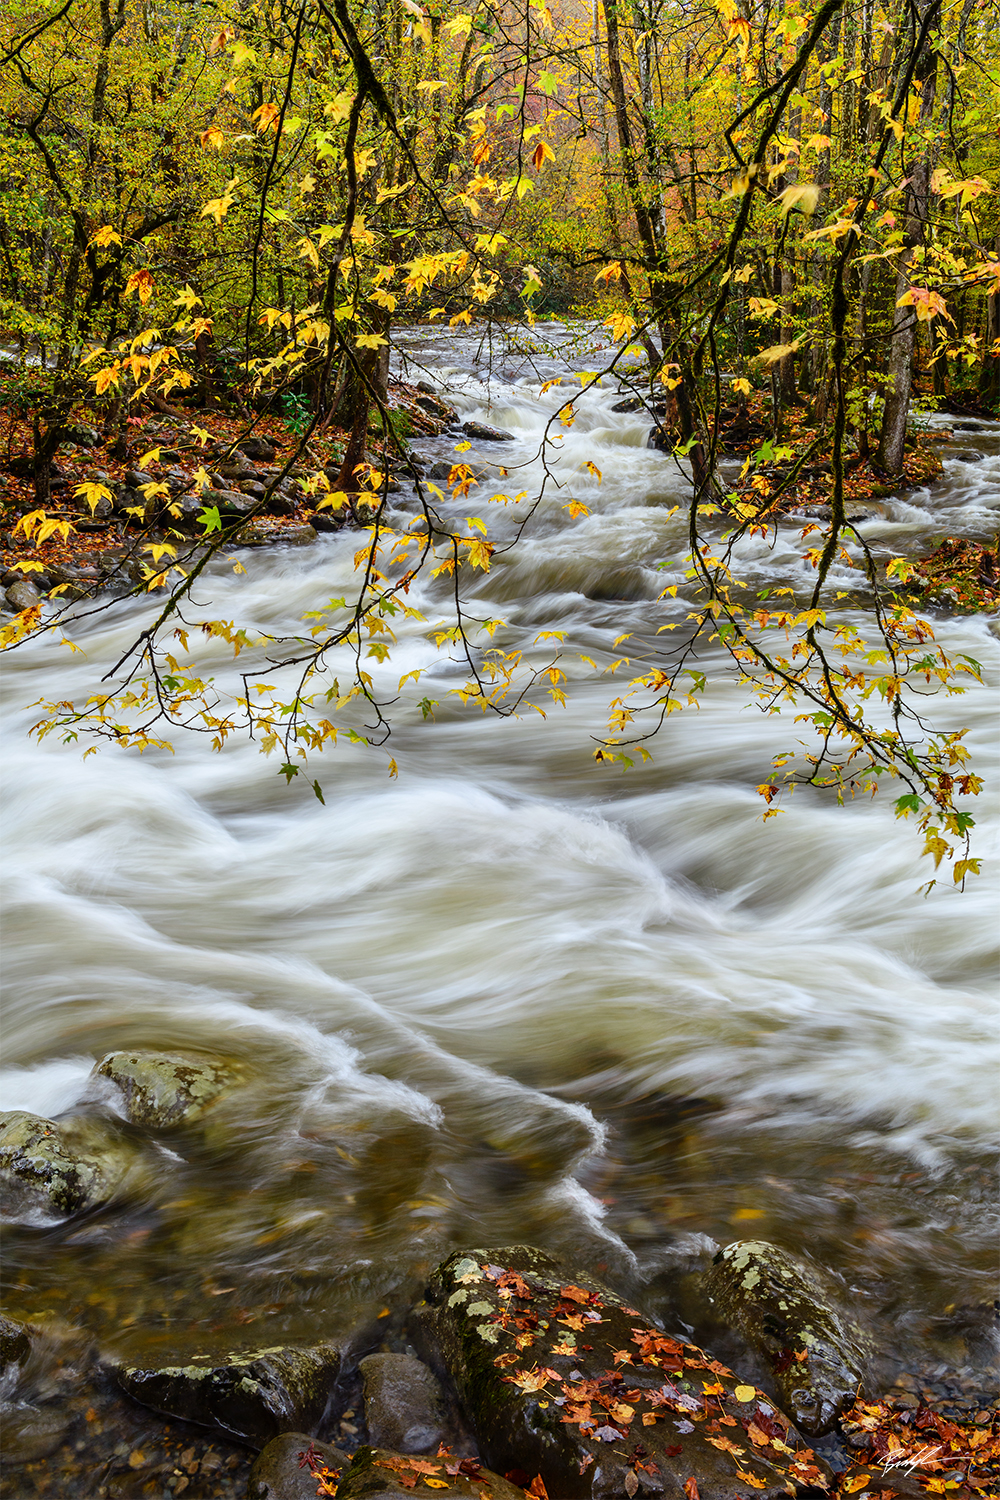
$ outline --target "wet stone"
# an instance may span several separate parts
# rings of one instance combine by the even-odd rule
[[[216,1103],[238,1080],[234,1069],[218,1060],[142,1052],[116,1052],[108,1055],[95,1067],[94,1077],[109,1080],[113,1101],[129,1123],[149,1129],[167,1130],[192,1124]]]
[[[26,580],[18,580],[7,588],[5,594],[6,601],[10,608],[18,612],[37,606],[40,602],[41,596],[34,584]]]
[[[469,421],[462,424],[461,431],[471,438],[479,441],[496,442],[514,441],[514,435],[506,431],[475,421]]]
[[[24,1364],[30,1354],[31,1344],[27,1329],[22,1325],[0,1314],[0,1375],[6,1372],[9,1365],[19,1366]]]
[[[432,1452],[447,1437],[443,1395],[438,1380],[427,1366],[414,1356],[391,1353],[372,1354],[361,1361],[366,1424],[370,1441],[376,1446],[408,1454]]]
[[[704,1289],[719,1316],[738,1331],[763,1359],[783,1403],[801,1429],[814,1436],[830,1430],[839,1414],[865,1382],[867,1364],[863,1335],[836,1311],[809,1269],[774,1245],[763,1241],[736,1241],[720,1252],[706,1277]]]
[[[162,1413],[226,1431],[260,1449],[281,1433],[315,1427],[322,1417],[341,1368],[341,1350],[333,1344],[320,1344],[309,1348],[279,1346],[224,1355],[195,1354],[184,1364],[173,1364],[150,1357],[140,1361],[111,1356],[107,1362],[122,1389],[134,1399]]]
[[[771,1400],[702,1350],[655,1327],[599,1281],[565,1267],[531,1246],[457,1252],[436,1271],[419,1314],[429,1341],[449,1373],[485,1461],[502,1474],[518,1470],[526,1484],[539,1474],[552,1497],[644,1495],[681,1495],[688,1480],[695,1479],[702,1500],[730,1500],[745,1487],[767,1500],[821,1483],[830,1473]]]
[[[423,1459],[366,1446],[360,1448],[336,1489],[338,1500],[396,1500],[407,1495],[424,1500],[444,1494],[457,1500],[524,1500],[524,1490],[498,1474],[480,1466],[476,1460],[461,1460],[444,1455]]]
[[[274,1439],[262,1450],[251,1469],[247,1490],[247,1500],[315,1500],[319,1474],[325,1469],[335,1475],[350,1466],[351,1458],[331,1445],[319,1442],[303,1432],[287,1432]]]
[[[122,1194],[128,1185],[137,1189],[149,1184],[149,1172],[136,1148],[107,1122],[82,1116],[58,1123],[19,1110],[0,1115],[0,1173],[4,1210],[11,1218],[63,1217],[101,1206]]]

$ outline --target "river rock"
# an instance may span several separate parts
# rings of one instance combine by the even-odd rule
[[[830,1431],[840,1413],[864,1383],[866,1371],[863,1334],[841,1318],[808,1268],[773,1244],[762,1241],[736,1241],[718,1253],[703,1286],[718,1315],[737,1330],[765,1361],[782,1402],[802,1429],[813,1436]]]
[[[524,1491],[507,1479],[482,1467],[476,1460],[437,1456],[433,1459],[419,1459],[364,1445],[358,1451],[336,1489],[337,1500],[400,1500],[407,1496],[438,1499],[443,1488],[448,1496],[463,1500],[524,1500]]]
[[[234,1069],[220,1060],[154,1053],[121,1051],[108,1054],[94,1069],[93,1077],[108,1080],[114,1105],[131,1124],[154,1130],[168,1130],[192,1124],[216,1104],[221,1096],[236,1084],[238,1076]]]
[[[447,1437],[443,1394],[436,1376],[422,1361],[411,1355],[391,1353],[376,1353],[361,1361],[365,1415],[369,1440],[376,1446],[407,1454],[431,1452]]]
[[[269,462],[275,459],[277,451],[273,444],[259,436],[250,436],[237,443],[237,450],[251,460]]]
[[[30,1354],[31,1344],[27,1329],[22,1325],[0,1314],[0,1375],[4,1375],[10,1365],[19,1366],[24,1364]]]
[[[0,1114],[0,1173],[5,1211],[13,1217],[41,1215],[63,1217],[103,1205],[120,1194],[128,1184],[138,1186],[147,1177],[138,1150],[108,1122],[83,1116],[56,1123],[21,1110]]]
[[[447,461],[441,461],[432,465],[427,472],[426,478],[434,482],[447,482],[452,471],[462,460],[458,458],[454,463]],[[480,482],[488,476],[490,470],[481,466],[467,464],[463,466],[470,470],[473,478]]]
[[[138,491],[142,486],[154,483],[153,477],[148,472],[134,469],[127,471],[125,478],[125,483],[127,487]]]
[[[26,580],[17,580],[5,590],[6,601],[12,610],[19,612],[38,606],[42,597],[34,584]]]
[[[57,1451],[67,1438],[74,1424],[74,1414],[62,1406],[46,1406],[36,1407],[25,1403],[11,1404],[2,1408],[4,1470],[9,1474],[11,1466],[37,1462]]]
[[[273,540],[278,543],[291,546],[303,546],[310,545],[317,540],[317,532],[312,524],[305,524],[288,528],[275,534]]]
[[[640,1493],[680,1496],[689,1480],[695,1480],[702,1500],[731,1500],[744,1486],[768,1500],[825,1479],[828,1471],[769,1399],[684,1338],[666,1335],[601,1283],[579,1272],[567,1273],[555,1260],[530,1246],[457,1252],[436,1271],[419,1315],[451,1376],[486,1463],[501,1472],[541,1475],[550,1496],[618,1497]]]
[[[246,1500],[316,1500],[318,1480],[324,1469],[335,1475],[350,1467],[350,1456],[301,1432],[285,1432],[267,1444],[259,1455],[250,1472]],[[313,1457],[312,1465],[305,1460],[307,1453]]]
[[[282,1432],[308,1430],[320,1422],[341,1368],[341,1349],[333,1344],[318,1344],[309,1348],[281,1346],[226,1354],[193,1354],[185,1364],[167,1362],[169,1356],[109,1357],[108,1365],[123,1390],[137,1401],[167,1415],[225,1430],[260,1449]]]
[[[461,429],[468,437],[479,441],[496,442],[514,441],[514,435],[506,431],[492,427],[486,424],[473,421],[463,423]]]
[[[222,516],[245,516],[250,514],[259,502],[251,496],[230,490],[218,490],[211,493],[211,502],[217,506]]]

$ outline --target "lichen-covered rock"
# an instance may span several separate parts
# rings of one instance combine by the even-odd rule
[[[132,1187],[138,1190],[149,1183],[149,1170],[133,1143],[126,1141],[110,1123],[87,1117],[78,1117],[56,1123],[21,1110],[0,1114],[0,1179],[4,1213],[10,1218],[63,1217],[106,1204]]]
[[[219,1060],[135,1051],[110,1053],[95,1067],[94,1076],[110,1081],[113,1103],[132,1124],[154,1130],[169,1130],[194,1123],[236,1083],[237,1075],[232,1066]]]
[[[148,1358],[140,1362],[112,1357],[108,1364],[121,1387],[137,1401],[167,1415],[222,1429],[259,1448],[284,1431],[314,1428],[323,1415],[341,1368],[341,1351],[337,1346],[321,1344],[310,1348],[278,1347],[220,1355],[195,1354],[184,1364],[172,1364]]]
[[[553,1259],[530,1246],[455,1253],[434,1275],[420,1314],[429,1338],[449,1372],[486,1462],[501,1472],[540,1475],[552,1497],[594,1496],[596,1500],[640,1493],[682,1496],[686,1482],[695,1480],[702,1500],[730,1500],[745,1487],[766,1500],[825,1480],[826,1465],[802,1445],[787,1418],[752,1385],[685,1340],[664,1334],[597,1280],[578,1273],[568,1274]]]
[[[478,1460],[454,1458],[447,1454],[424,1459],[365,1446],[360,1448],[336,1489],[337,1500],[400,1500],[408,1495],[421,1500],[441,1500],[442,1493],[457,1500],[525,1500],[524,1491],[508,1480],[480,1466]]]
[[[30,1354],[31,1346],[29,1334],[24,1326],[0,1314],[0,1377],[4,1374],[10,1365],[19,1366],[24,1364]]]
[[[839,1414],[865,1382],[866,1364],[863,1335],[836,1312],[809,1269],[775,1245],[762,1241],[735,1241],[719,1253],[705,1280],[704,1290],[714,1305],[715,1314],[738,1331],[762,1358],[773,1379],[781,1402],[803,1430],[814,1436],[829,1431]]]
[[[361,1361],[366,1425],[370,1442],[377,1447],[408,1454],[429,1452],[436,1449],[445,1438],[447,1425],[441,1388],[433,1373],[422,1361],[411,1355],[391,1353],[372,1354]]]
[[[351,1462],[350,1456],[301,1432],[286,1432],[269,1442],[259,1455],[250,1472],[246,1500],[316,1500],[319,1476],[325,1470],[333,1476],[348,1468]]]

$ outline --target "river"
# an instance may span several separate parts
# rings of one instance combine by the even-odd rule
[[[975,812],[983,874],[959,893],[947,876],[922,895],[931,871],[913,827],[895,820],[890,797],[839,807],[803,788],[766,824],[755,785],[769,779],[771,756],[797,737],[789,715],[764,717],[711,656],[704,705],[669,717],[647,763],[625,773],[592,760],[613,687],[578,660],[613,661],[619,635],[652,649],[660,623],[683,618],[685,600],[656,602],[683,548],[684,479],[671,460],[644,447],[648,419],[612,411],[617,382],[590,389],[550,463],[555,477],[525,538],[476,583],[474,605],[505,620],[501,640],[532,653],[539,631],[563,631],[568,706],[505,721],[466,711],[448,693],[463,677],[413,624],[375,680],[388,685],[418,666],[429,674],[398,697],[386,751],[341,744],[318,766],[325,804],[245,742],[217,754],[193,737],[142,755],[29,739],[33,700],[83,694],[132,639],[153,606],[128,600],[71,629],[80,656],[42,641],[12,655],[5,670],[6,882],[3,1106],[54,1116],[76,1107],[95,1059],[114,1048],[196,1049],[239,1059],[250,1081],[201,1152],[164,1152],[143,1199],[79,1221],[7,1230],[8,1310],[51,1310],[112,1342],[126,1323],[137,1338],[265,1324],[271,1343],[308,1325],[340,1326],[410,1291],[451,1246],[526,1240],[567,1253],[668,1309],[680,1274],[738,1236],[773,1239],[828,1268],[880,1342],[902,1361],[964,1365],[971,1356],[955,1329],[995,1294],[997,641],[985,618],[938,618],[939,639],[985,664],[985,683],[933,706],[936,724],[967,725],[976,767],[988,780]],[[401,356],[411,377],[429,378],[461,412],[515,434],[502,448],[476,444],[466,457],[508,467],[455,512],[481,514],[491,492],[537,489],[541,427],[567,396],[543,380],[604,361],[577,329],[543,328],[530,347],[487,349],[471,334],[404,340]],[[200,610],[276,633],[349,586],[356,535],[323,535],[313,547],[244,553],[245,575],[220,562],[196,591]],[[915,551],[940,534],[992,535],[1000,502],[1000,423],[971,423],[948,448],[942,483],[891,501],[863,530],[879,556]],[[747,543],[739,561],[751,583],[804,585],[800,528],[786,524],[773,544]],[[448,615],[444,586],[421,581],[412,598],[432,622]],[[429,459],[453,458],[455,437],[418,443]],[[223,678],[229,649],[212,641],[201,654]],[[441,705],[425,720],[418,702],[426,693]],[[591,511],[574,519],[563,507],[574,497]]]

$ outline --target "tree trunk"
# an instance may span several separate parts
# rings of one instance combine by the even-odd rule
[[[878,459],[884,473],[895,475],[902,471],[907,418],[909,412],[915,353],[916,319],[913,307],[897,305],[909,288],[908,273],[914,250],[924,239],[930,194],[931,152],[926,151],[913,163],[907,193],[907,215],[904,253],[900,259],[895,291],[895,304],[887,368],[889,380],[886,393]],[[914,77],[921,82],[920,110],[916,129],[918,133],[928,128],[933,118],[937,67],[935,44],[937,27],[936,22],[925,40],[923,54],[917,62]],[[918,33],[931,0],[921,0],[915,26]]]

